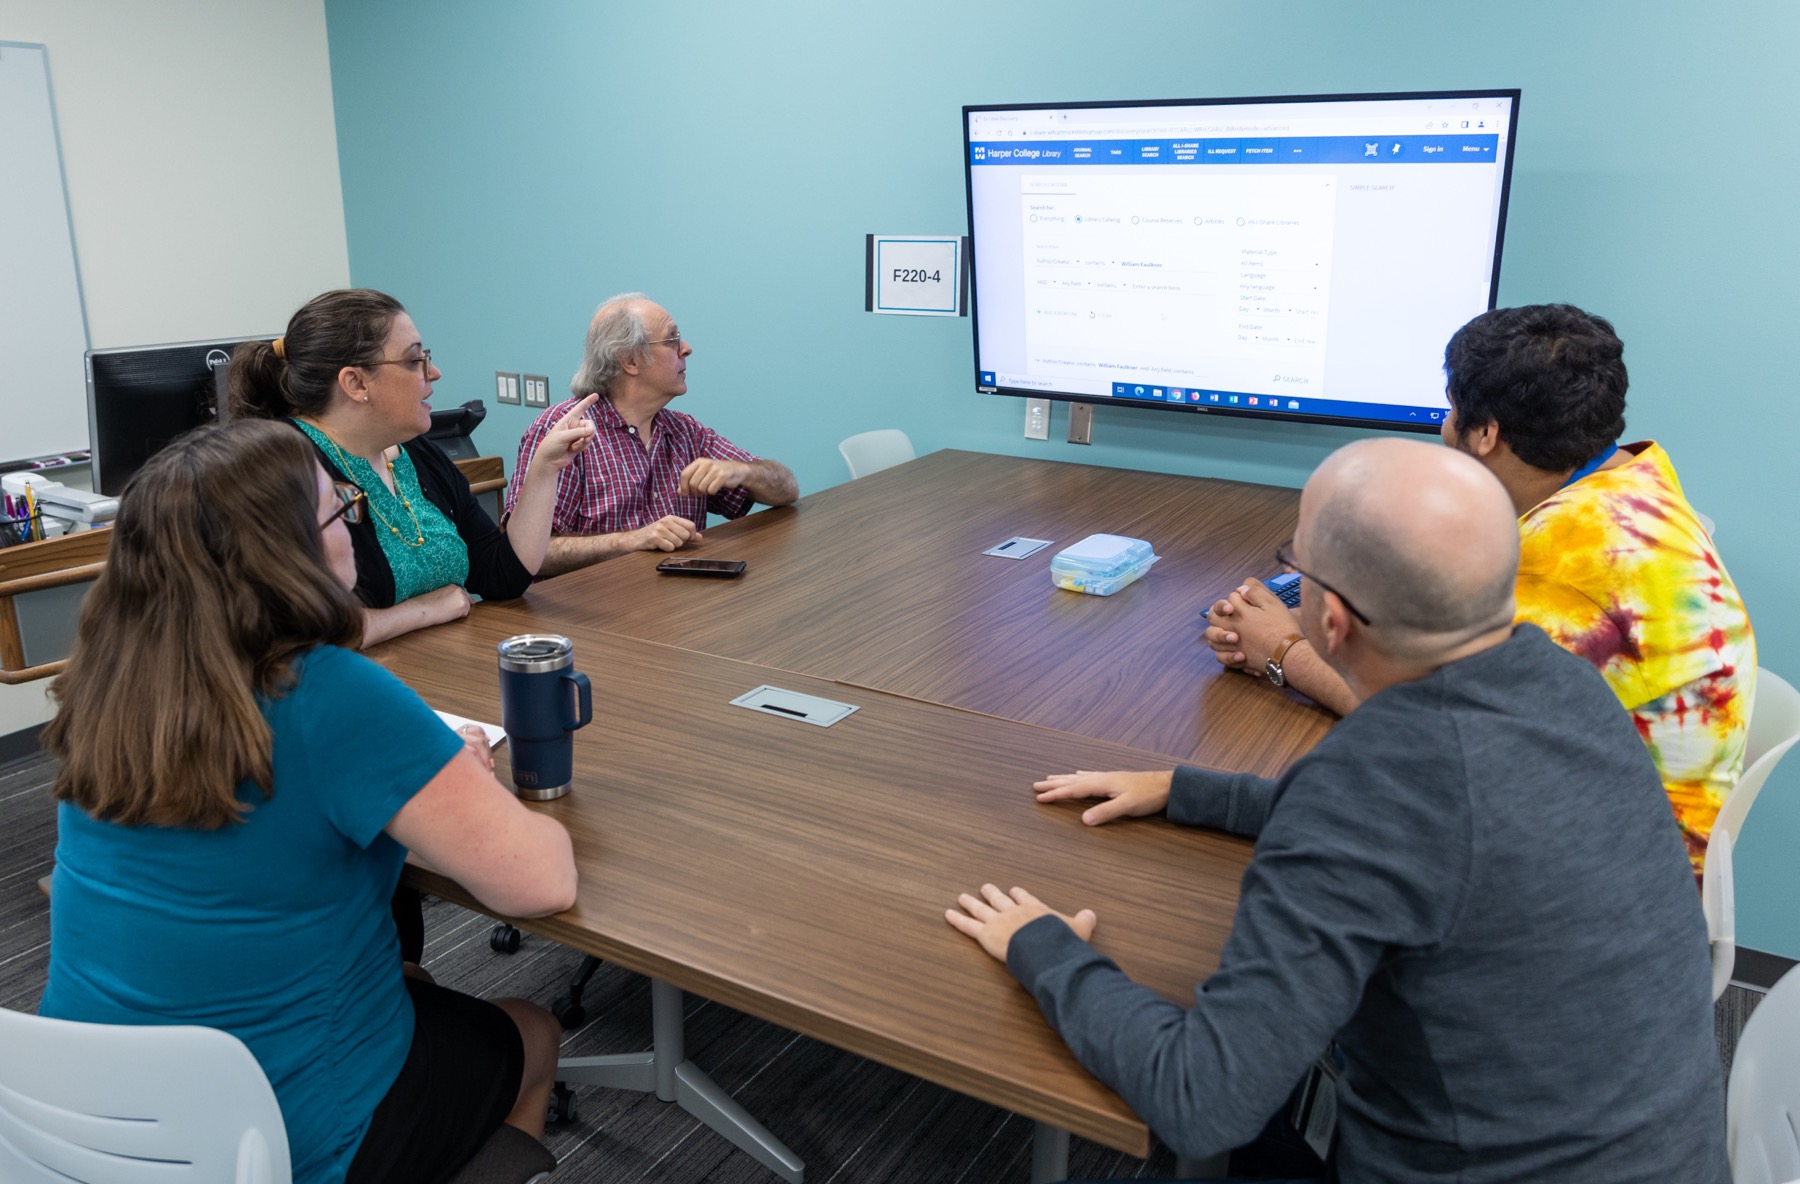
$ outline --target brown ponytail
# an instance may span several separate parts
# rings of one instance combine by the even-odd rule
[[[233,418],[273,418],[320,415],[331,405],[341,369],[377,361],[396,317],[406,311],[396,299],[371,289],[344,289],[324,293],[307,302],[289,321],[279,355],[269,342],[250,342],[236,347],[228,374],[228,397]]]

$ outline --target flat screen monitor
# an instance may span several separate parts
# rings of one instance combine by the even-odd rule
[[[1456,328],[1495,305],[1520,91],[1485,91],[964,107],[976,384],[981,392],[1264,418],[1437,431],[1446,411],[1442,351]]]
[[[224,405],[225,376],[233,348],[244,340],[272,340],[276,333],[257,338],[183,343],[125,349],[93,350],[85,355],[93,482],[95,490],[116,498],[139,468],[163,446],[187,431],[218,419]]]

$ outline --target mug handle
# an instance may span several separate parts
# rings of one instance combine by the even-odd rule
[[[587,676],[579,672],[570,672],[562,676],[565,681],[574,687],[578,704],[577,717],[572,720],[565,719],[564,726],[565,730],[574,730],[591,723],[592,711],[591,685]]]

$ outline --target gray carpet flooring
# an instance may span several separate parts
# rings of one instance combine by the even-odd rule
[[[1028,1180],[1031,1124],[1024,1119],[702,999],[688,996],[686,1036],[688,1055],[805,1161],[810,1184],[986,1184]],[[560,1159],[557,1182],[656,1180],[676,1184],[707,1182],[765,1184],[775,1177],[675,1107],[649,1096],[598,1088],[578,1090],[575,1120],[552,1129],[545,1140]],[[48,905],[35,883],[50,870],[55,840],[54,808],[46,793],[54,766],[40,757],[0,767],[0,1007],[35,1011],[48,968]],[[479,996],[515,995],[548,1004],[561,996],[580,959],[576,953],[529,936],[514,956],[496,954],[488,948],[489,919],[435,899],[427,903],[427,968],[445,985]],[[564,1037],[564,1056],[643,1051],[649,1046],[650,1010],[647,980],[605,965],[585,992],[587,1024]],[[1161,1148],[1146,1162],[1075,1138],[1070,1163],[1072,1178],[1172,1176],[1173,1154]],[[1733,986],[1720,1002],[1716,1018],[1722,1059],[1728,1067],[1736,1039],[1761,993]]]

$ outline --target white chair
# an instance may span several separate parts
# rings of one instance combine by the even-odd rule
[[[242,1042],[224,1031],[199,1026],[135,1026],[76,1023],[0,1009],[0,1182],[21,1184],[292,1184],[289,1148],[277,1100],[258,1062]],[[556,1160],[539,1141],[504,1125],[452,1179],[451,1184],[536,1184],[547,1179]]]
[[[1788,973],[1761,1000],[1740,1034],[1733,1057],[1727,1097],[1727,1146],[1734,1184],[1778,1184],[1800,1178],[1800,1141],[1795,1133],[1800,1122],[1800,973]]]
[[[158,1182],[286,1184],[291,1180],[288,1142],[277,1100],[259,1064],[241,1041],[223,1031],[195,1026],[120,1026],[67,1022],[0,1009],[0,1180],[48,1184],[132,1184]]]
[[[1746,747],[1744,771],[1723,804],[1714,822],[1714,830],[1724,829],[1734,836],[1741,836],[1745,819],[1768,776],[1786,753],[1800,741],[1800,691],[1767,668],[1759,668]]]
[[[1729,830],[1714,826],[1707,846],[1702,878],[1702,903],[1707,924],[1712,960],[1712,995],[1715,1002],[1721,997],[1730,982],[1735,959],[1735,898],[1733,881],[1732,838]]]
[[[896,429],[881,429],[850,436],[839,443],[839,450],[847,465],[853,480],[914,459],[916,454],[909,438],[904,431]]]

